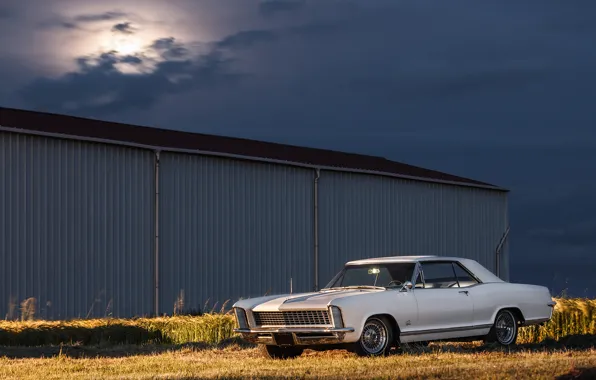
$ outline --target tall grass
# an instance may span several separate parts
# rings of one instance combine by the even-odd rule
[[[150,318],[126,319],[82,319],[66,321],[0,321],[0,345],[9,346],[32,346],[65,344],[78,345],[127,344],[139,344],[148,343],[179,344],[191,342],[201,342],[209,344],[215,344],[234,336],[233,329],[236,323],[231,314],[204,314],[200,316],[181,316]]]
[[[596,335],[596,300],[581,298],[555,298],[556,304],[551,320],[542,326],[535,325],[520,328],[517,343],[539,343],[549,339],[557,340],[566,336],[575,335]]]
[[[38,320],[0,321],[0,346],[30,346],[72,344],[88,345],[153,343],[160,344],[180,344],[194,342],[200,342],[208,344],[217,344],[227,339],[237,337],[234,332],[235,320],[230,311],[224,313],[223,306],[221,311],[214,311],[197,316],[180,316],[149,318],[121,319],[106,318],[98,319],[81,319],[66,321],[46,321]],[[581,334],[596,335],[596,300],[584,299],[556,298],[557,303],[552,320],[542,326],[532,326],[522,327],[519,332],[517,343],[540,343],[547,339],[557,340],[566,336]]]

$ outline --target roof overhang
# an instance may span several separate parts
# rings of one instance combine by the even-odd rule
[[[23,134],[125,146],[148,150],[202,155],[294,166],[304,168],[382,176],[416,181],[490,190],[507,193],[509,190],[496,186],[443,173],[386,160],[381,157],[368,156],[310,148],[307,148],[219,136],[207,135],[114,123],[68,116],[0,108],[0,131]],[[228,148],[226,144],[232,145],[244,142],[257,146],[253,150],[273,148],[283,155],[286,151],[298,152],[303,151],[308,153],[303,156],[312,156],[309,161],[315,161],[318,153],[333,155],[333,159],[326,161],[341,162],[341,158],[347,157],[353,165],[331,165],[326,162],[305,162],[305,160],[292,160],[292,153],[287,153],[288,159],[265,157],[255,154],[234,153],[234,148]],[[193,148],[183,144],[167,143],[163,144],[158,142],[171,142],[185,137],[197,139],[211,139],[220,149]],[[360,158],[372,167],[395,166],[401,165],[411,172],[432,173],[428,176],[415,175],[380,169],[363,168],[353,163]],[[153,139],[145,139],[143,133],[151,133],[155,135]],[[126,129],[126,133],[113,133],[119,129]],[[125,139],[112,137],[124,135],[128,137]],[[52,125],[36,125],[40,123],[47,123]],[[30,124],[25,127],[17,124]],[[80,134],[77,125],[81,125]]]

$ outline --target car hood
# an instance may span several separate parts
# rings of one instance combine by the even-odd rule
[[[330,302],[337,299],[348,297],[360,296],[385,290],[377,289],[347,289],[345,290],[333,290],[285,295],[269,299],[253,307],[253,311],[282,311],[306,309],[326,309]]]

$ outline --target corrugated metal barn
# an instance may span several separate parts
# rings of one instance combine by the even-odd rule
[[[183,297],[184,310],[202,309],[204,304],[220,307],[224,301],[290,291],[290,278],[294,293],[322,288],[347,260],[378,256],[431,254],[461,256],[475,259],[508,281],[508,244],[498,256],[495,251],[508,226],[507,190],[489,184],[395,162],[383,158],[239,139],[104,122],[67,116],[0,108],[0,316],[13,317],[23,299],[36,298],[38,317],[50,319],[106,316],[126,317],[173,313],[176,301]]]

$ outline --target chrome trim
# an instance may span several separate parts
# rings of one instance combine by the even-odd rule
[[[440,333],[455,332],[472,330],[476,330],[490,328],[494,325],[490,324],[487,324],[485,325],[465,326],[461,327],[447,328],[440,329],[418,330],[414,331],[402,332],[399,334],[402,336],[423,335],[427,334]]]
[[[277,345],[275,334],[279,333],[289,333],[292,337],[292,343],[289,345],[308,345],[331,344],[338,344],[343,342],[346,333],[354,331],[354,328],[257,328],[253,329],[233,329],[234,332],[242,334],[242,338],[250,343],[261,344]],[[314,334],[307,336],[299,336],[300,333]],[[318,334],[332,334],[330,335],[316,335]]]
[[[329,307],[328,314],[330,315],[331,319],[332,326],[335,328],[343,328],[344,326],[343,314],[341,308],[335,305],[330,305]],[[339,314],[339,321],[335,321],[335,316],[333,312],[334,309],[338,309],[337,310]]]
[[[254,327],[256,326],[256,322],[254,317],[253,310],[249,309],[245,309],[246,314],[248,321],[248,325],[250,329],[250,327]]]
[[[286,310],[264,311],[253,311],[253,317],[255,321],[255,326],[260,327],[323,327],[332,326],[332,319],[329,308],[324,309],[314,309]]]
[[[459,260],[447,259],[442,259],[438,256],[436,259],[432,259],[426,260],[422,262],[418,260],[414,271],[413,278],[414,289],[415,288],[417,275],[420,274],[422,280],[423,288],[416,288],[419,289],[425,289],[424,268],[423,264],[442,263],[450,263],[454,272],[454,278],[458,284],[458,288],[460,288],[459,281],[455,272],[454,265],[459,265],[472,278],[477,281],[477,283],[464,288],[469,288],[483,284],[485,284],[478,277],[463,264]],[[434,289],[453,289],[451,288],[431,288]]]
[[[354,328],[350,327],[338,328],[307,328],[291,327],[287,328],[283,327],[273,327],[269,328],[265,327],[258,327],[260,328],[243,329],[237,328],[232,331],[243,334],[246,333],[336,333],[343,333],[354,332]]]
[[[248,322],[248,318],[246,312],[246,310],[240,307],[235,307],[233,308],[236,321],[236,325],[237,324],[239,328],[242,328],[242,324],[249,328],[250,326]]]

